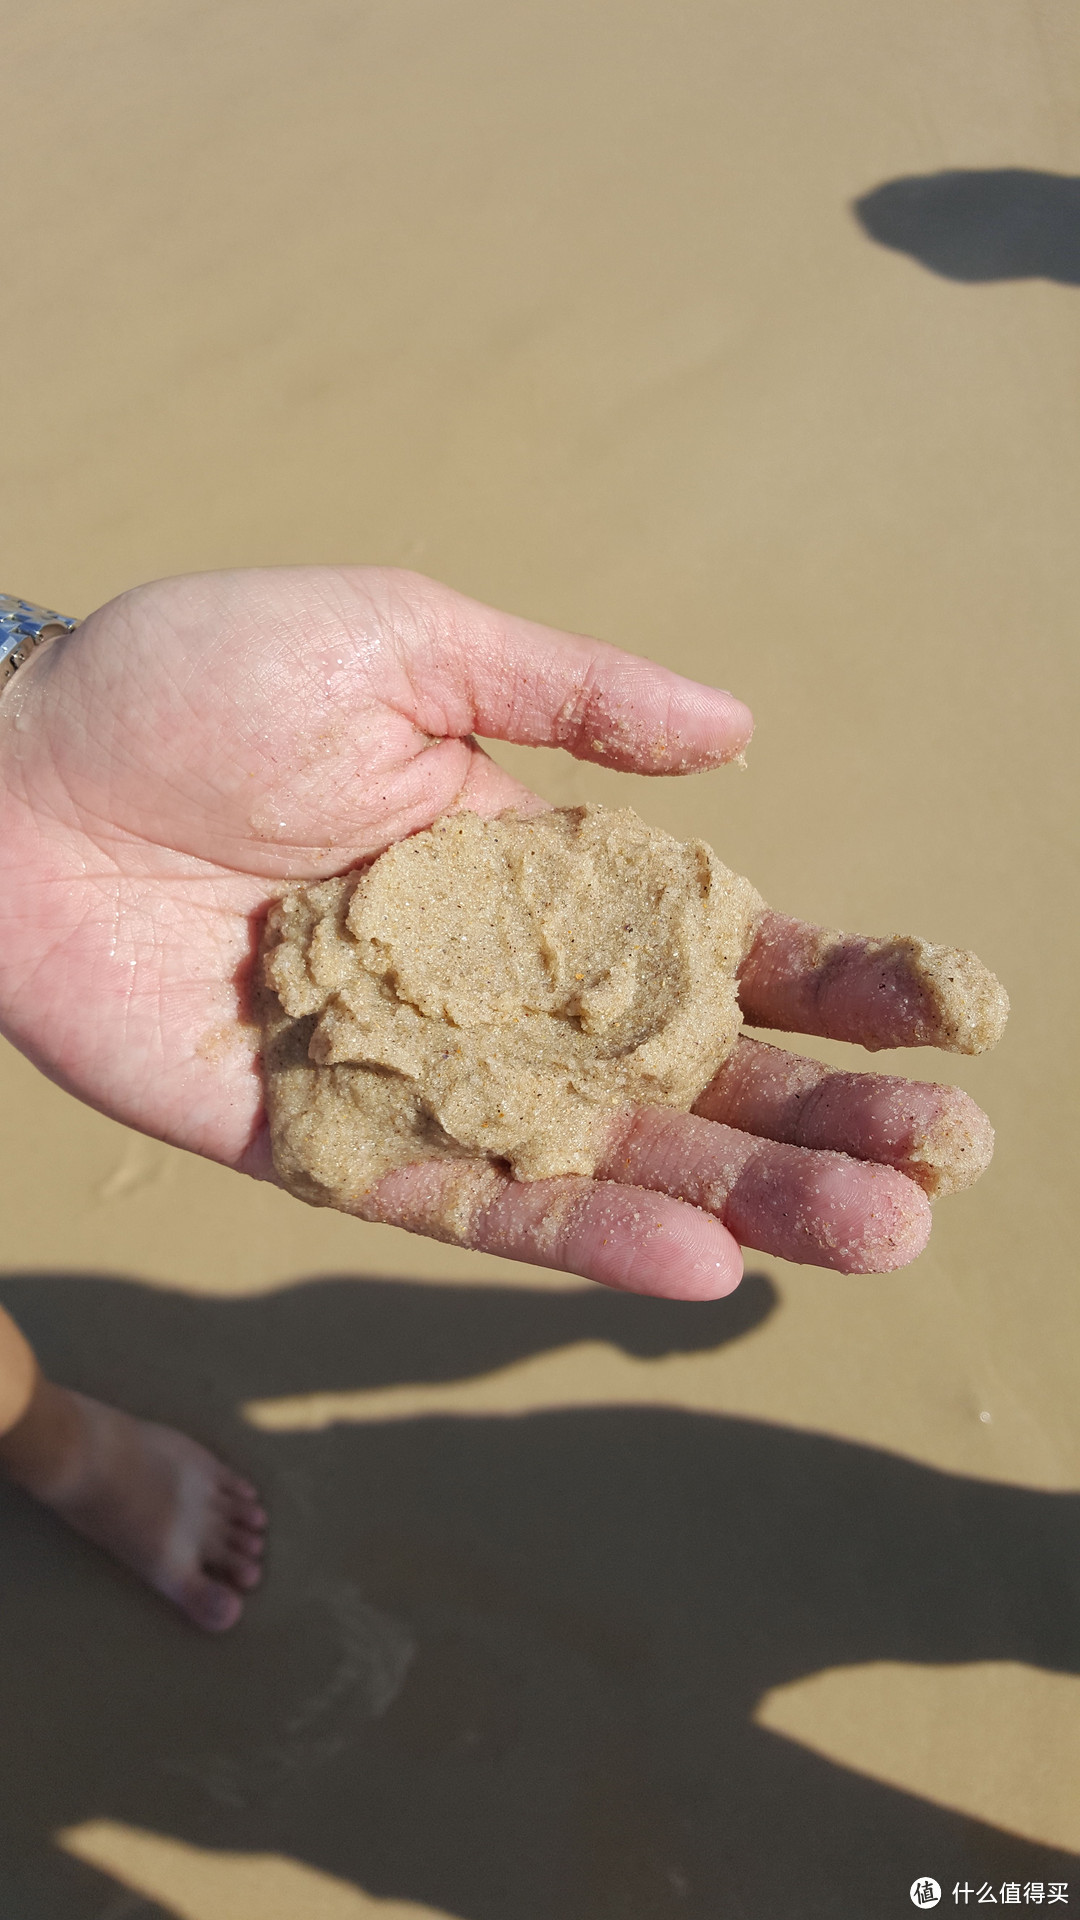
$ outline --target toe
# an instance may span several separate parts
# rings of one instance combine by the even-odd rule
[[[251,1590],[259,1583],[262,1575],[261,1563],[246,1548],[234,1545],[224,1545],[214,1553],[208,1567],[214,1575],[222,1576],[235,1588],[244,1592]]]
[[[268,1521],[267,1513],[258,1501],[227,1494],[219,1503],[219,1510],[225,1514],[230,1524],[237,1523],[259,1532],[265,1531]]]
[[[219,1485],[215,1491],[213,1504],[216,1511],[228,1525],[239,1524],[259,1533],[265,1531],[268,1521],[267,1513],[258,1500],[239,1495],[228,1487]]]
[[[229,1547],[240,1552],[250,1559],[261,1560],[265,1550],[265,1535],[263,1531],[251,1529],[240,1523],[235,1523],[227,1530],[226,1539]]]
[[[242,1611],[243,1602],[235,1587],[215,1575],[201,1571],[188,1577],[177,1597],[181,1609],[194,1624],[209,1632],[223,1632],[234,1626]]]
[[[222,1469],[218,1486],[227,1499],[245,1504],[259,1505],[259,1490],[250,1482],[226,1469]]]

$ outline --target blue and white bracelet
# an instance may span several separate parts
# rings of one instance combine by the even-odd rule
[[[0,689],[7,683],[36,650],[61,634],[70,632],[79,624],[76,620],[10,595],[0,594]]]

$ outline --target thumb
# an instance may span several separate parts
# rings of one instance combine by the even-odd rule
[[[754,730],[750,710],[732,694],[696,683],[648,660],[598,640],[570,634],[496,610],[416,574],[380,569],[341,569],[341,579],[405,646],[404,663],[412,690],[414,723],[428,734],[461,737],[474,733],[519,744],[560,746],[579,758],[645,774],[673,774],[709,768],[739,755]]]

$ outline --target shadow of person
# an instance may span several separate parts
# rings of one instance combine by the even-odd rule
[[[884,183],[853,202],[852,211],[866,235],[880,244],[909,255],[931,270],[953,280],[972,283],[1037,277],[1067,285],[1080,285],[1080,178],[1020,168],[976,170],[949,170],[929,175],[901,177]]]
[[[410,1900],[467,1920],[819,1920],[906,1912],[911,1880],[1076,1880],[1080,1858],[1037,1846],[849,1772],[754,1724],[753,1711],[767,1690],[822,1669],[869,1661],[1013,1661],[1080,1671],[1080,1501],[937,1472],[871,1448],[758,1422],[658,1407],[606,1407],[502,1417],[426,1417],[285,1433],[251,1429],[236,1410],[248,1396],[464,1375],[566,1341],[603,1337],[644,1353],[719,1344],[761,1322],[772,1303],[768,1282],[705,1309],[607,1295],[329,1280],[245,1300],[198,1299],[122,1282],[71,1277],[8,1279],[0,1294],[37,1344],[47,1367],[79,1387],[186,1425],[260,1480],[275,1525],[271,1577],[237,1632],[216,1642],[186,1629],[160,1603],[11,1489],[0,1500],[5,1566],[0,1704],[10,1776],[0,1812],[3,1856],[20,1912],[100,1920],[117,1885],[51,1846],[54,1832],[106,1818],[210,1848],[284,1854],[384,1898]]]

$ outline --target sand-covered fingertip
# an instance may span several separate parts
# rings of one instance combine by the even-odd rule
[[[741,1243],[788,1260],[850,1274],[891,1272],[908,1264],[923,1251],[931,1229],[931,1209],[926,1195],[915,1182],[891,1167],[857,1160],[844,1154],[760,1142],[732,1186],[722,1207],[722,1218]]]
[[[970,951],[930,943],[913,936],[897,936],[896,945],[927,1001],[927,1037],[925,1042],[947,1051],[973,1056],[989,1050],[1001,1039],[1010,1010],[1007,992],[998,978]]]
[[[827,1158],[835,1163],[827,1169],[819,1164],[814,1175],[814,1235],[818,1244],[817,1255],[805,1251],[799,1256],[838,1272],[868,1275],[890,1273],[908,1265],[925,1249],[933,1222],[926,1193],[907,1176],[890,1167],[846,1160],[846,1156],[820,1156],[819,1163]]]
[[[984,1052],[1001,1037],[1010,1007],[1001,981],[972,953],[900,933],[882,937],[846,934],[765,910],[740,969],[740,999],[746,1024],[855,1042],[870,1051],[925,1045],[967,1054]]]
[[[932,1200],[965,1190],[976,1182],[989,1166],[994,1150],[994,1130],[986,1114],[963,1089],[940,1085],[926,1088],[926,1093],[939,1095],[937,1110],[922,1133],[914,1136],[903,1161],[903,1169]]]

